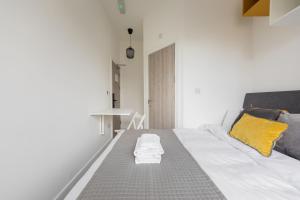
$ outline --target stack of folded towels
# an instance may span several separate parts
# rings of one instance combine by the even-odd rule
[[[159,164],[161,161],[161,157],[163,153],[164,155],[164,151],[161,145],[159,136],[155,134],[143,134],[142,136],[138,138],[135,149],[134,153],[135,159],[135,163],[138,164]]]

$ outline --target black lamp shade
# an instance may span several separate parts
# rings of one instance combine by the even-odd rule
[[[126,49],[126,54],[128,59],[133,59],[134,58],[135,50],[131,47],[130,47]]]

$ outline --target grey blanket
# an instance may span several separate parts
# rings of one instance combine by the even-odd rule
[[[225,200],[224,196],[207,175],[196,162],[186,149],[185,149],[172,130],[149,130],[147,131],[129,131],[123,134],[112,150],[106,158],[86,187],[78,197],[82,200]],[[162,158],[161,164],[153,164],[135,165],[133,153],[137,139],[141,134],[146,132],[155,133],[161,137],[161,143],[164,149],[165,153]]]

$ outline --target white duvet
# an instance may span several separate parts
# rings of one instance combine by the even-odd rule
[[[228,200],[300,200],[300,161],[296,160],[274,151],[270,158],[266,158],[257,153],[255,150],[233,139],[227,135],[225,130],[221,126],[213,125],[209,125],[196,130],[182,129],[178,129],[174,130],[179,139],[185,147],[191,154],[201,167],[215,183]]]

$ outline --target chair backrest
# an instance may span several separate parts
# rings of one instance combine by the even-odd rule
[[[131,129],[133,126],[133,129],[143,129],[143,124],[145,119],[145,115],[146,114],[142,115],[137,112],[135,113],[134,114],[127,128],[127,130]]]
[[[136,129],[144,129],[144,122],[146,115],[144,114],[142,115],[140,115],[139,119],[140,119],[136,127]]]

